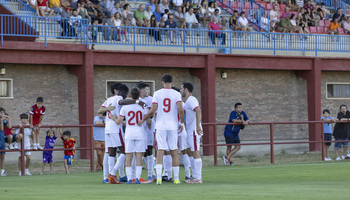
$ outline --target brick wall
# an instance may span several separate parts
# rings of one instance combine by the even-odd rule
[[[280,121],[302,121],[307,120],[307,98],[306,81],[299,77],[297,77],[293,71],[252,70],[233,70],[225,70],[227,73],[227,79],[221,79],[221,70],[216,70],[216,118],[217,122],[227,122],[236,102],[241,102],[243,105],[243,109],[247,114],[251,121],[259,122]],[[274,128],[275,139],[291,139],[306,138],[308,134],[306,125],[276,125]],[[269,138],[269,126],[249,126],[242,132],[241,136],[242,140],[259,140]],[[223,136],[224,126],[220,126],[218,130],[218,140],[223,142]]]

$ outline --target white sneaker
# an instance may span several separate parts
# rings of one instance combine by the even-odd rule
[[[38,146],[35,144],[34,143],[33,148],[34,150],[38,150]]]
[[[337,161],[342,160],[342,158],[338,156],[335,160]]]
[[[344,159],[345,159],[345,156],[342,155],[341,158]]]
[[[350,153],[348,153],[346,157],[350,157]]]
[[[4,177],[8,175],[4,172],[1,172],[0,176],[3,176]]]
[[[28,171],[27,172],[26,170],[25,175],[29,176],[33,175]]]
[[[21,176],[21,171],[19,171],[19,176]]]
[[[326,157],[324,161],[332,161],[332,159],[328,157]]]
[[[14,145],[12,143],[8,145],[8,147],[10,150],[14,150]]]
[[[38,149],[42,150],[44,148],[40,146],[40,145],[39,143],[37,146]]]
[[[19,144],[18,143],[14,143],[14,147],[15,149],[19,149]]]

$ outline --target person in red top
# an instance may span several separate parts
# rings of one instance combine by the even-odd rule
[[[222,38],[222,42],[221,45],[225,45],[226,37],[225,33],[221,32],[220,34],[220,31],[221,29],[219,24],[216,19],[216,17],[213,17],[211,20],[211,21],[208,26],[209,30],[213,30],[208,33],[208,34],[212,41],[212,44],[215,45],[215,39],[218,38]]]
[[[45,115],[45,108],[43,105],[43,99],[42,97],[38,97],[35,105],[33,105],[30,111],[30,128],[33,129],[34,135],[32,139],[33,139],[33,146],[34,150],[41,149],[43,149],[44,148],[40,146],[38,138],[39,138],[39,134],[41,125],[43,118],[44,113]]]
[[[39,13],[40,13],[40,16],[45,17],[46,17],[46,12],[50,13],[49,14],[50,17],[53,14],[54,10],[50,9],[48,4],[48,0],[37,0]]]
[[[12,127],[10,117],[8,117],[8,123],[4,128],[4,130],[5,142],[9,144],[8,147],[11,150],[15,149],[19,149],[19,143],[23,137],[23,135],[21,134],[13,134],[11,131]],[[6,116],[10,116],[6,113],[5,114]]]
[[[66,174],[69,174],[69,167],[72,163],[74,159],[75,150],[76,140],[73,138],[71,138],[71,133],[70,131],[66,131],[62,133],[62,129],[60,128],[58,128],[59,133],[60,131],[61,138],[63,142],[64,148],[66,149],[70,149],[72,148],[74,150],[65,150],[64,153],[64,165],[66,172]]]

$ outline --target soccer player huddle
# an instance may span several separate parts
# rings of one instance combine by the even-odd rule
[[[186,174],[185,183],[202,183],[202,162],[199,151],[200,145],[200,140],[203,133],[201,125],[201,112],[198,101],[195,97],[192,96],[193,84],[186,82],[183,83],[180,90],[172,86],[173,78],[170,74],[164,74],[162,78],[163,88],[155,92],[153,98],[150,95],[149,85],[143,82],[139,82],[136,87],[132,88],[129,95],[129,89],[125,84],[119,83],[114,83],[111,87],[112,96],[103,103],[98,112],[103,113],[107,112],[105,122],[105,138],[106,146],[103,166],[104,174],[103,183],[118,184],[124,182],[127,184],[134,184],[149,183],[156,181],[157,186],[162,184],[162,180],[176,184],[180,184],[179,170],[178,147],[181,151]],[[143,160],[144,159],[148,172],[147,180],[141,179]],[[157,152],[155,169],[156,173],[154,171],[154,165],[153,146]],[[163,163],[164,159],[164,169],[167,175],[167,179],[162,179]],[[125,133],[122,125],[125,124]],[[118,171],[119,178],[115,175]],[[184,96],[185,102],[181,101]]]

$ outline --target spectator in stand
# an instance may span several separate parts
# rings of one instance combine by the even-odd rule
[[[277,28],[276,30],[282,33],[287,33],[288,31],[288,33],[292,33],[293,28],[292,27],[290,20],[290,16],[288,13],[285,18],[282,18],[278,24]],[[282,36],[283,39],[284,35],[284,34]]]
[[[212,16],[211,21],[208,26],[208,29],[212,31],[207,32],[209,33],[208,34],[211,39],[213,45],[215,45],[215,42],[216,38],[222,38],[222,40],[221,45],[225,45],[226,37],[225,33],[219,31],[221,30],[221,29],[219,24],[215,17],[213,17]]]
[[[289,10],[291,10],[288,6],[285,8],[285,12],[282,14],[281,18],[285,18],[287,15],[287,14],[291,16],[292,14],[293,13]]]
[[[169,7],[169,5],[168,0],[163,0],[161,4],[159,4],[160,10],[161,13],[164,14],[166,9],[170,10]]]
[[[298,14],[298,22],[299,26],[302,30],[305,35],[305,33],[309,34],[310,33],[307,27],[308,27],[308,25],[307,21],[308,15],[305,10],[304,8],[300,8],[300,12]],[[304,36],[304,39],[307,40],[307,38],[308,37]]]
[[[208,15],[210,18],[212,14],[213,15],[215,11],[215,6],[214,2],[209,2],[208,7]]]
[[[7,125],[5,122],[4,126],[4,130],[5,142],[9,144],[8,147],[11,150],[15,149],[19,149],[19,142],[22,140],[23,136],[22,134],[12,134],[11,129],[12,129],[11,120],[7,113],[5,113],[5,116],[7,116],[7,121],[8,121]]]
[[[334,13],[332,20],[333,18],[333,22],[336,17],[338,22],[338,23],[342,23],[342,20],[347,20],[345,15],[342,13],[342,9],[340,8],[338,8],[336,13]]]
[[[184,18],[184,14],[182,13],[182,9],[181,7],[177,7],[177,11],[174,14],[174,21],[177,23],[177,27],[184,28],[186,28],[186,23],[184,22],[186,22]]]
[[[110,15],[115,6],[114,7],[115,1],[113,0],[107,0],[105,4],[105,13],[108,17]]]
[[[300,25],[298,25],[296,20],[296,16],[297,15],[293,14],[291,16],[290,22],[292,30],[292,32],[297,32],[301,34],[302,34],[304,33],[301,27],[298,26]],[[301,35],[300,37],[301,41],[303,38]]]
[[[114,26],[114,16],[112,15],[110,15],[108,19],[106,19],[101,23],[107,27],[102,27],[102,34],[104,38],[104,40],[108,40],[106,41],[113,40],[117,40],[115,29],[111,26]]]
[[[270,4],[275,4],[276,3],[277,5],[278,1],[276,0],[262,0],[265,2],[272,3]]]
[[[271,31],[274,32],[276,23],[278,23],[280,20],[280,18],[278,10],[278,6],[276,5],[274,5],[273,8],[274,9],[270,11],[270,21]]]
[[[193,29],[191,28],[194,27],[198,29],[202,28],[201,27],[201,25],[202,24],[198,23],[198,21],[194,13],[193,12],[193,8],[190,8],[188,12],[186,13],[185,14],[186,27],[189,29]],[[199,36],[199,32],[197,32],[197,36]]]
[[[51,8],[54,12],[49,15],[48,17],[51,17],[54,13],[59,14],[63,11],[63,8],[61,6],[60,0],[49,0],[49,4],[50,10]]]
[[[160,11],[160,7],[158,6],[157,5],[155,12],[153,12],[153,15],[157,18],[155,19],[159,22],[161,22],[161,18],[162,16]]]
[[[61,5],[64,11],[65,11],[70,14],[72,13],[70,12],[74,9],[71,7],[70,1],[68,0],[61,0]],[[68,18],[68,16],[65,16],[65,18]]]
[[[121,14],[122,18],[124,22],[125,26],[136,26],[136,21],[134,17],[134,15],[132,11],[130,11],[130,6],[129,4],[125,4],[123,8],[124,8],[124,10]]]
[[[122,12],[120,8],[120,3],[115,3],[113,9],[112,8],[111,12],[114,16],[116,12],[117,14],[117,12],[120,13]]]
[[[156,8],[156,6],[154,2],[154,0],[150,0],[149,3],[148,3],[145,5],[146,9],[148,5],[149,6],[151,7],[151,10],[150,10],[152,13],[155,12]]]
[[[137,9],[134,13],[134,17],[136,21],[136,25],[140,27],[140,26],[142,27],[146,27],[147,25],[146,21],[147,23],[147,21],[145,17],[145,15],[143,10],[143,6],[144,5],[140,4],[138,10]]]
[[[22,126],[29,125],[28,122],[28,115],[24,113],[20,115],[21,123],[19,126],[21,127],[16,130],[16,134],[23,134],[23,139],[22,141],[24,142],[23,147],[24,145],[24,149],[30,149],[30,137],[32,136],[33,132],[33,130],[29,128],[23,128],[22,130]],[[25,169],[25,175],[33,175],[29,172],[29,168],[31,159],[31,153],[30,151],[26,151],[25,154],[26,158]],[[21,176],[22,175],[21,170],[21,152],[18,152],[19,158],[18,158],[19,176]],[[20,132],[23,130],[25,132]],[[20,148],[21,150],[21,147]]]
[[[193,7],[190,3],[191,2],[187,1],[184,3],[183,12],[183,14],[187,14],[185,13],[188,12],[190,8],[194,8]]]
[[[70,16],[70,18],[69,23],[72,28],[73,37],[74,36],[78,35],[77,34],[77,30],[79,33],[81,29],[81,24],[80,22],[82,18],[79,14],[78,16],[78,12],[77,10],[73,10],[73,15]],[[34,147],[35,149],[35,146]]]
[[[340,33],[339,29],[340,27],[338,21],[338,19],[336,18],[334,18],[331,23],[327,30],[327,32],[331,34],[332,35],[339,35]],[[332,36],[331,40],[334,41],[334,39]],[[339,41],[339,37],[337,37],[337,41]]]
[[[335,141],[343,140],[347,140],[349,139],[350,131],[350,125],[347,123],[336,123],[334,128],[333,135],[335,139]],[[349,142],[335,142],[335,149],[336,159],[337,161],[340,160],[344,159],[347,155],[348,151]],[[347,109],[347,106],[345,105],[341,105],[340,107],[340,111],[337,116],[337,119],[342,122],[350,121],[350,113]],[[343,151],[341,157],[339,154],[339,150],[340,150],[343,145]]]
[[[199,14],[198,12],[199,21],[202,21],[204,25],[205,28],[206,26],[206,21],[210,20],[209,16],[208,15],[207,6],[206,1],[202,1],[201,6],[199,8]]]
[[[182,7],[183,5],[183,0],[174,0],[172,1],[173,3],[172,2],[173,7],[174,7],[178,8],[176,7]]]
[[[221,17],[221,8],[219,7],[217,2],[214,3],[215,12],[217,8],[218,11],[219,9],[219,14]]]
[[[93,45],[92,43],[91,49],[96,49],[94,48],[95,44],[96,43],[97,43],[98,32],[100,27],[98,26],[99,24],[97,19],[94,19],[92,24],[93,26],[91,28],[91,38]]]
[[[229,25],[230,29],[232,29],[233,31],[237,31],[239,30],[238,17],[239,19],[238,12],[239,11],[235,10],[234,9],[233,14],[230,18],[229,21]]]
[[[38,11],[39,9],[40,16],[45,17],[46,17],[46,13],[49,13],[49,16],[53,14],[54,10],[50,9],[48,4],[48,0],[38,0]]]
[[[299,9],[302,8],[303,8],[304,4],[304,0],[295,0],[297,5],[298,5]]]
[[[296,4],[296,0],[288,0],[287,5],[288,8],[289,6],[290,10],[294,11],[298,11],[299,9],[299,7],[297,3]]]
[[[183,43],[182,31],[180,31],[176,30],[177,26],[176,21],[175,23],[173,14],[169,14],[168,19],[169,20],[165,22],[165,28],[168,28],[169,34],[169,38],[171,42],[171,43],[175,43],[174,39],[174,35],[179,34],[182,42]],[[173,30],[170,30],[171,29]]]
[[[151,12],[151,7],[149,4],[146,8],[146,11],[144,11],[145,19],[146,19],[146,23],[147,25],[150,19],[153,14],[152,10]]]
[[[98,114],[98,115],[94,117],[94,125],[101,125],[104,127],[94,127],[93,130],[94,147],[97,148],[105,148],[105,129],[104,125],[105,121],[106,113],[102,113],[104,114]],[[104,155],[105,149],[98,149],[100,150],[96,150],[97,157],[96,170],[97,171],[102,170],[103,166]]]
[[[307,12],[307,16],[308,26],[318,26],[319,24],[319,18],[320,20],[319,16],[317,16],[313,13],[311,9],[310,8],[305,12]]]
[[[347,21],[344,22],[343,25],[344,31],[345,33],[350,34],[350,17],[347,18]]]
[[[165,24],[168,20],[168,16],[170,13],[168,9],[166,9],[164,14],[161,19],[161,27],[165,26]]]
[[[88,3],[87,1],[86,9],[88,14],[91,18],[92,22],[93,21],[98,18],[97,17],[98,14],[96,10],[93,6],[91,1],[89,1]]]
[[[238,19],[238,23],[240,27],[241,32],[242,31],[246,31],[250,32],[254,29],[253,28],[249,26],[247,18],[245,18],[245,13],[246,12],[242,11],[239,18]]]
[[[211,22],[214,17],[218,23],[219,22],[221,21],[220,11],[217,9],[216,8],[214,14],[211,15],[210,20]]]
[[[191,6],[192,5],[194,9],[198,9],[200,5],[200,2],[202,1],[198,0],[194,0],[191,2]]]
[[[85,7],[85,2],[80,2],[82,3],[78,3],[78,10],[77,8],[78,15],[80,15],[82,19],[88,19],[89,21],[90,22],[91,22],[91,18],[88,13],[87,9]]]
[[[156,29],[160,27],[159,26],[160,22],[155,19],[157,18],[153,15],[152,14],[151,19],[149,22],[148,27],[152,27],[149,30],[149,35],[154,37],[156,42],[160,42],[162,41],[160,33],[158,29]]]
[[[331,18],[330,12],[326,7],[324,3],[322,1],[321,6],[321,7],[317,9],[317,13],[320,17],[321,20],[328,18]]]
[[[7,125],[8,121],[8,116],[5,115],[5,109],[1,107],[0,108],[0,150],[5,150],[5,145],[4,130],[5,125]],[[4,169],[5,165],[5,152],[0,152],[1,170],[0,176],[7,176]]]
[[[39,13],[38,7],[38,3],[37,0],[28,0],[27,3],[30,7],[36,11],[36,15],[39,16],[40,16]]]
[[[311,5],[311,0],[308,0],[303,7],[305,10],[311,9],[309,10],[313,11],[315,9],[314,5],[312,3]]]
[[[116,14],[115,12],[114,26],[118,27],[117,28],[117,38],[116,38],[119,42],[120,40],[120,35],[124,35],[125,41],[129,42],[127,41],[129,41],[127,35],[126,36],[126,31],[120,28],[120,26],[123,26],[120,14],[117,12]]]

